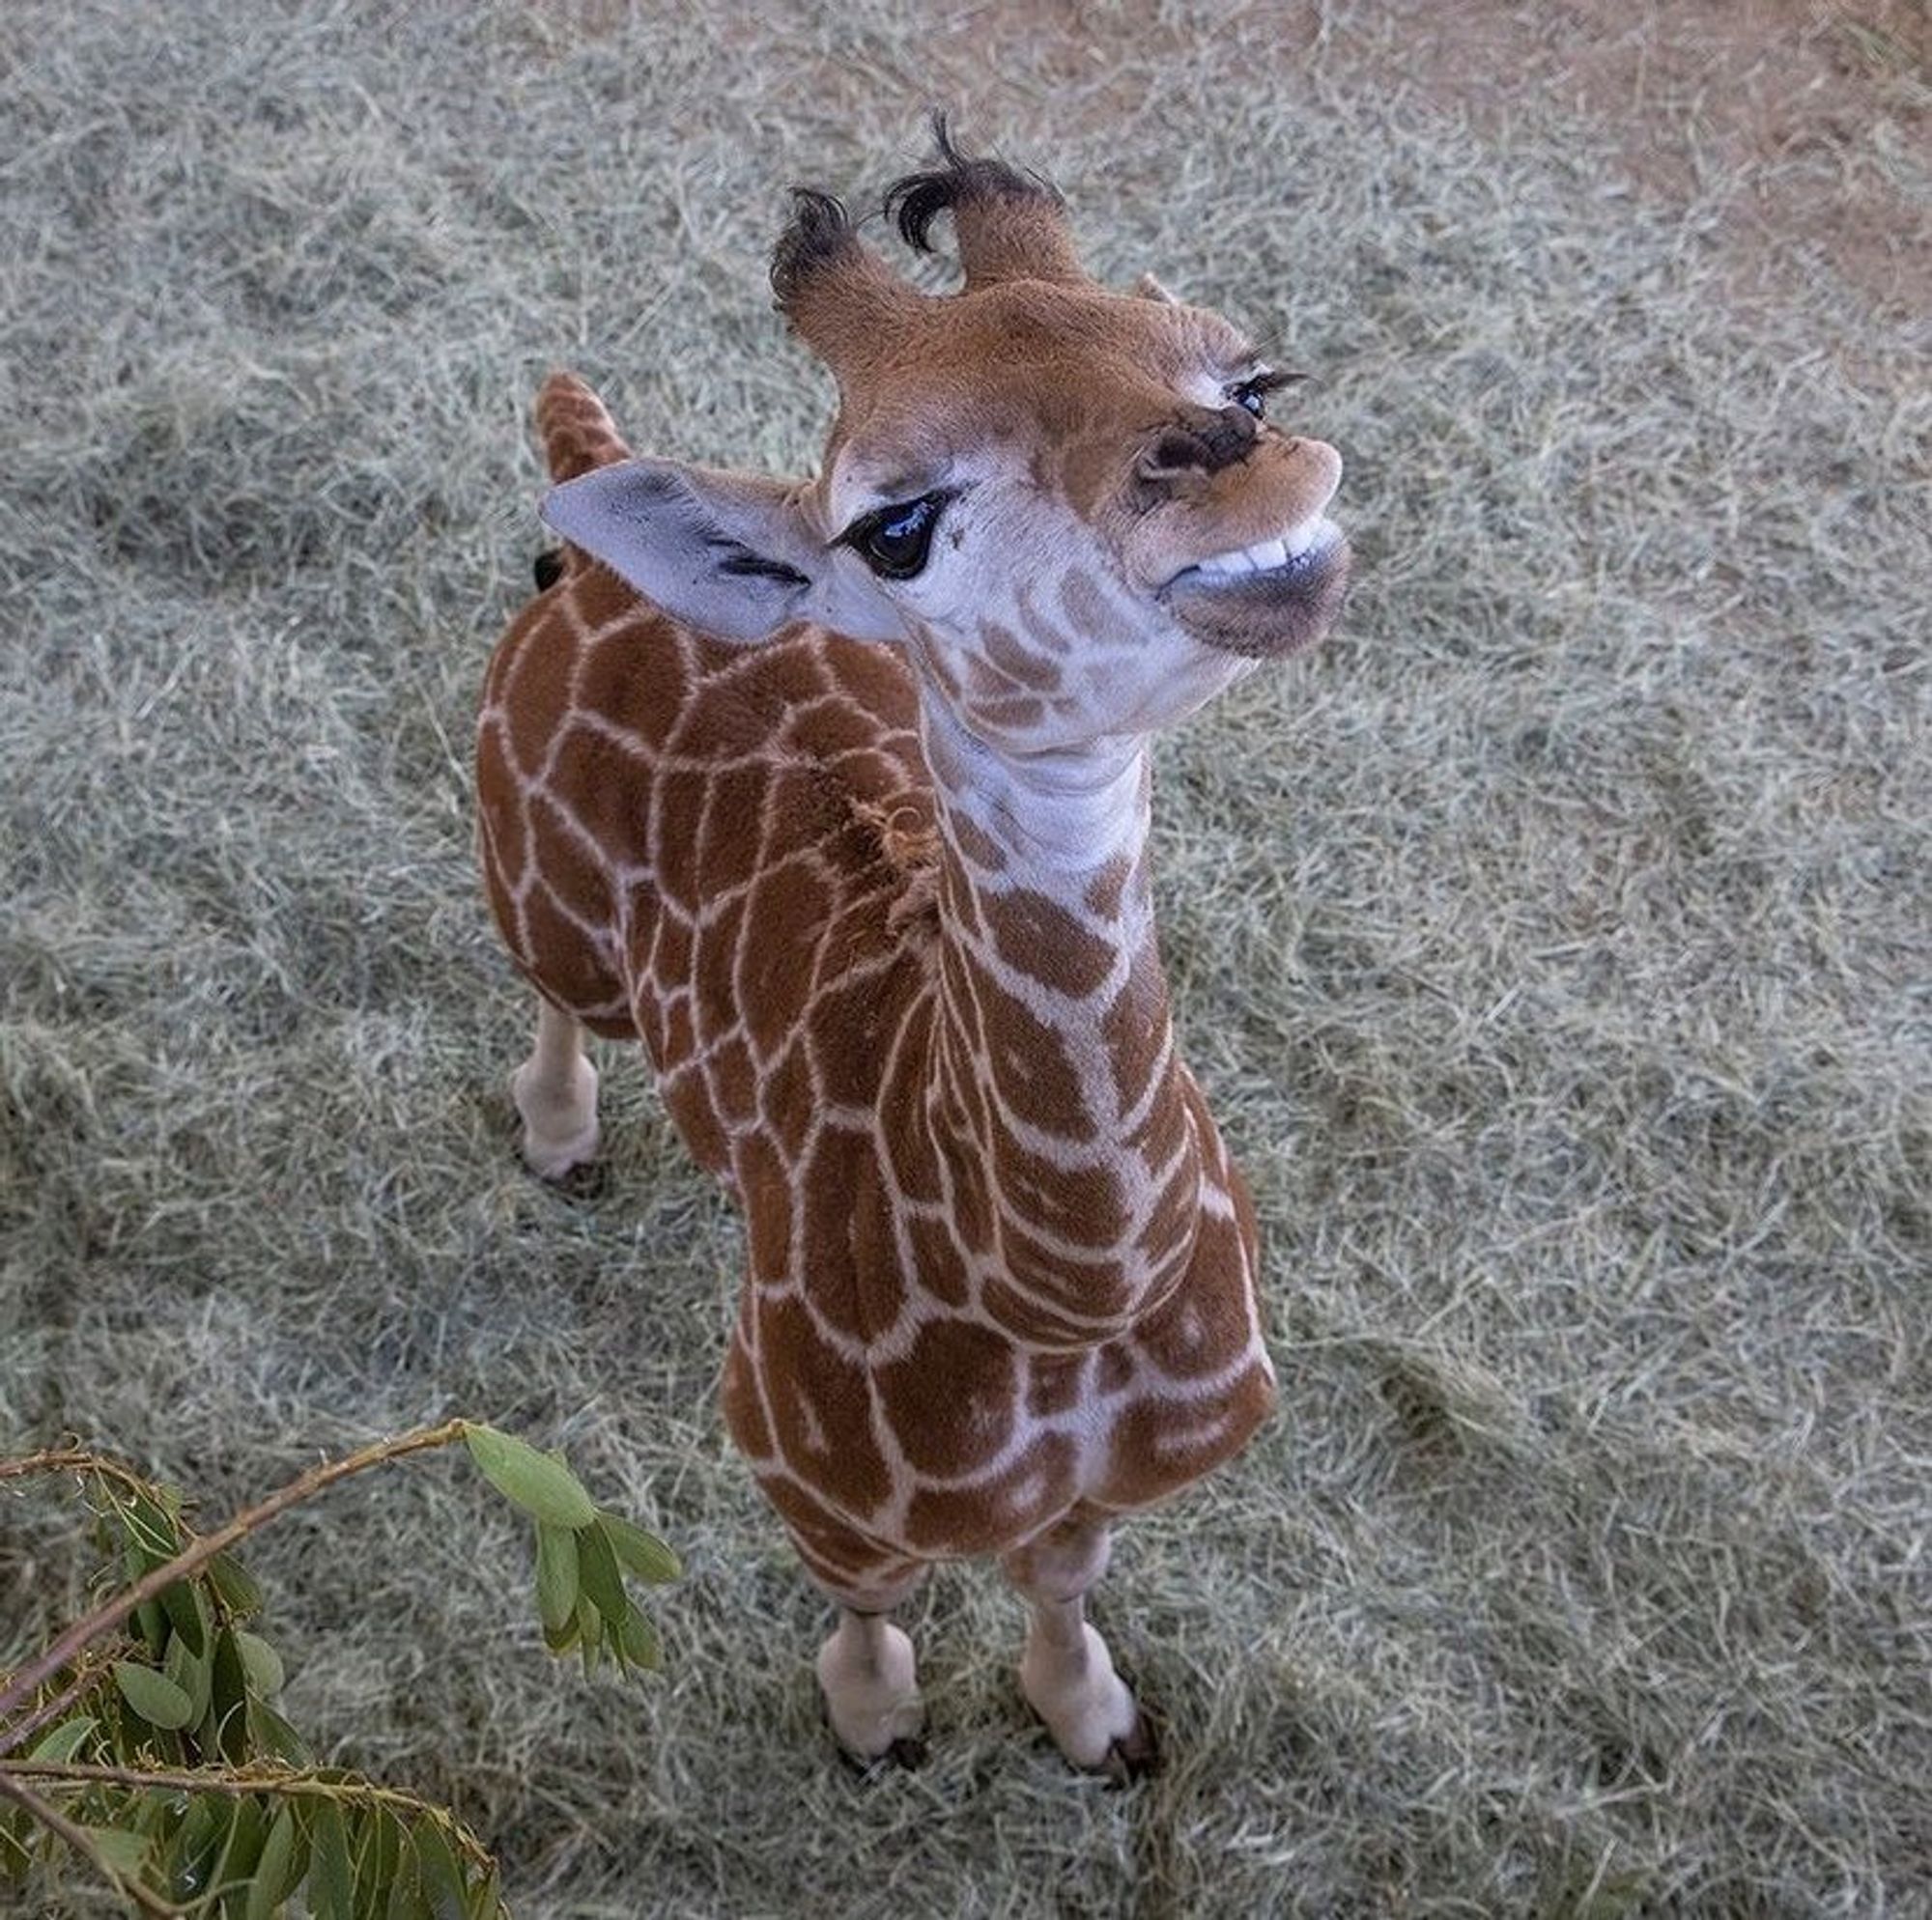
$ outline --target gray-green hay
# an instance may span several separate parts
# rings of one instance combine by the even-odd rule
[[[622,1688],[550,1666],[526,1598],[528,1544],[455,1464],[427,1463],[295,1515],[254,1556],[296,1675],[290,1709],[332,1756],[452,1799],[496,1843],[526,1914],[1866,1914],[1932,1909],[1932,1614],[1925,1291],[1932,1194],[1925,339],[1803,260],[1745,296],[1735,180],[1647,201],[1592,127],[1527,94],[1498,126],[1432,108],[1376,10],[1330,8],[1317,41],[1261,9],[1096,10],[1071,30],[991,10],[486,7],[14,0],[0,17],[0,750],[5,912],[0,927],[0,1444],[82,1433],[191,1484],[218,1513],[326,1450],[456,1410],[567,1445],[597,1494],[664,1532],[691,1570],[663,1599],[668,1678]],[[720,1432],[713,1395],[740,1252],[730,1209],[688,1168],[635,1062],[605,1056],[609,1174],[586,1200],[543,1192],[515,1166],[504,1081],[528,1029],[471,877],[467,757],[481,664],[538,546],[525,409],[543,368],[581,367],[641,448],[785,470],[814,458],[829,395],[769,311],[761,261],[793,179],[867,195],[917,155],[927,99],[1065,188],[1096,269],[1119,280],[1146,268],[1236,314],[1320,376],[1291,410],[1344,449],[1360,579],[1341,635],[1314,660],[1255,683],[1162,750],[1157,814],[1167,948],[1188,1048],[1259,1190],[1284,1407],[1262,1442],[1189,1501],[1124,1530],[1097,1612],[1165,1725],[1166,1771],[1124,1794],[1069,1775],[1030,1724],[1011,1680],[1018,1609],[981,1569],[941,1576],[914,1611],[932,1709],[932,1764],[864,1787],[833,1760],[808,1664],[824,1622]],[[75,1598],[82,1570],[37,1508],[0,1512],[0,1662]],[[1846,153],[1923,195],[1886,113]]]

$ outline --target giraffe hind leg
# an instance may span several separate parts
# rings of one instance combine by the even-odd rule
[[[1029,1603],[1030,1625],[1019,1672],[1023,1693],[1065,1758],[1082,1770],[1104,1772],[1122,1784],[1152,1770],[1156,1752],[1151,1726],[1115,1668],[1104,1639],[1084,1618],[1084,1594],[1104,1572],[1110,1554],[1110,1537],[1105,1523],[1073,1515],[1001,1560],[1008,1578]]]
[[[817,1655],[816,1673],[830,1723],[844,1754],[867,1773],[883,1763],[914,1767],[923,1762],[923,1711],[912,1641],[887,1615],[917,1589],[929,1569],[921,1562],[888,1552],[800,1499],[790,1483],[766,1478],[763,1488],[778,1506],[808,1573],[840,1609],[837,1625]]]
[[[523,1123],[521,1149],[526,1165],[544,1179],[557,1182],[594,1156],[600,1140],[596,1110],[598,1075],[583,1053],[582,1029],[576,1019],[546,1001],[540,1001],[536,1040],[531,1056],[511,1076],[512,1096]]]

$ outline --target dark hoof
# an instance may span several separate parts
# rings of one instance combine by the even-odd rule
[[[1159,1766],[1158,1743],[1151,1722],[1145,1712],[1141,1712],[1127,1735],[1111,1745],[1099,1770],[1115,1787],[1127,1787],[1155,1773]]]
[[[869,1784],[893,1771],[914,1771],[923,1766],[928,1756],[924,1740],[915,1736],[902,1736],[894,1740],[882,1754],[870,1758],[854,1753],[840,1743],[836,1748],[847,1768],[863,1782]]]

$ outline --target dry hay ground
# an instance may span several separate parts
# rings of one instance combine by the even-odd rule
[[[691,1572],[663,1601],[669,1677],[628,1688],[551,1668],[527,1615],[525,1539],[453,1462],[434,1462],[296,1516],[255,1557],[298,1669],[291,1710],[343,1760],[448,1795],[498,1844],[526,1914],[1881,1914],[1932,1908],[1927,1558],[1928,767],[1923,1],[1844,16],[1758,4],[1748,86],[1661,8],[1592,41],[1592,10],[1462,6],[1419,42],[1386,10],[807,7],[620,9],[12,0],[0,17],[0,554],[4,590],[0,1440],[83,1432],[201,1488],[211,1512],[369,1433],[461,1410],[565,1443],[596,1487],[673,1539]],[[1260,1190],[1285,1405],[1264,1440],[1198,1498],[1127,1530],[1098,1612],[1167,1723],[1167,1771],[1125,1793],[1070,1777],[1030,1726],[1010,1679],[1017,1609],[980,1570],[939,1578],[919,1612],[936,1741],[926,1770],[861,1786],[830,1758],[807,1660],[822,1618],[724,1444],[712,1398],[739,1250],[729,1210],[684,1164],[637,1067],[607,1061],[611,1176],[588,1201],[543,1192],[513,1164],[503,1081],[527,1027],[471,879],[467,730],[482,661],[536,546],[524,408],[540,370],[566,359],[608,386],[639,445],[786,468],[813,457],[828,393],[769,313],[760,266],[788,180],[870,191],[915,155],[926,99],[1065,184],[1103,274],[1149,267],[1237,314],[1316,373],[1301,417],[1346,450],[1361,580],[1341,636],[1172,741],[1160,760],[1160,885],[1186,1040]],[[8,1503],[0,1660],[77,1591],[72,1547]],[[1805,137],[1720,138],[1729,101],[1787,109]]]

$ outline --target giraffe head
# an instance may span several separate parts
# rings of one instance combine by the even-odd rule
[[[892,188],[885,209],[910,245],[925,250],[934,217],[951,212],[965,278],[956,293],[927,296],[895,275],[831,197],[803,190],[773,257],[779,308],[838,381],[838,411],[817,478],[792,483],[649,459],[603,468],[554,490],[544,508],[550,523],[679,618],[720,635],[754,642],[800,618],[905,647],[924,686],[972,736],[1016,752],[1043,752],[1144,734],[1193,710],[1262,660],[1308,646],[1333,623],[1346,583],[1348,547],[1323,512],[1340,480],[1339,455],[1266,420],[1267,395],[1285,382],[1236,326],[1145,280],[1132,295],[1107,290],[1080,268],[1058,194],[1037,178],[958,153],[940,123],[938,163]]]

